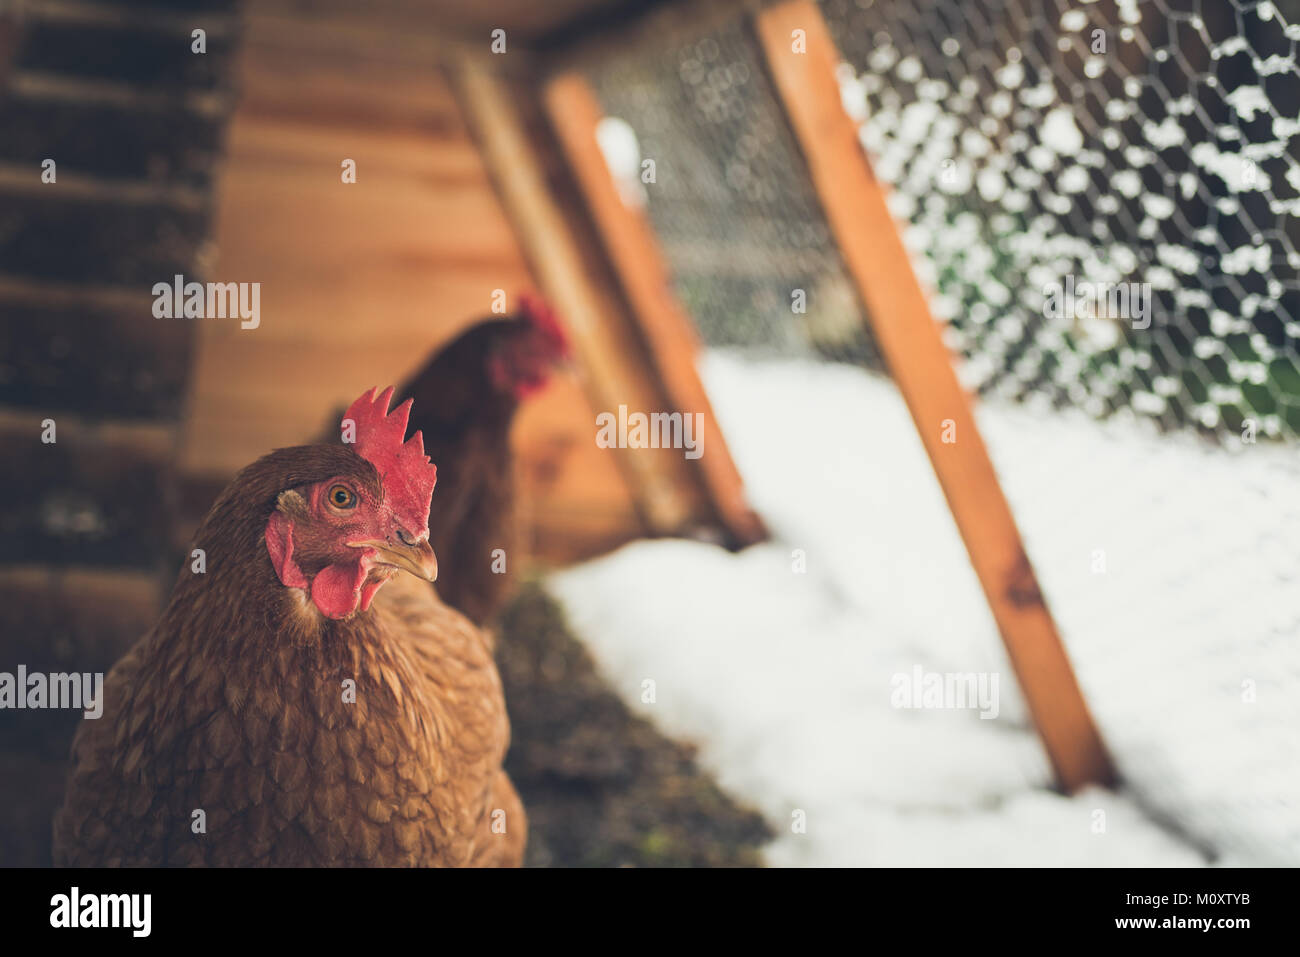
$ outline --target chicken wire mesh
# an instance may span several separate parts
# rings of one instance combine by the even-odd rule
[[[879,356],[861,322],[861,312],[791,134],[764,75],[763,61],[744,22],[734,20],[704,34],[689,33],[612,56],[594,67],[592,79],[611,123],[628,125],[602,128],[602,145],[627,199],[645,204],[671,268],[678,293],[708,344],[758,352],[818,354],[881,368]],[[642,157],[654,159],[654,183],[642,184]]]
[[[1190,427],[1221,438],[1300,435],[1300,254],[1296,248],[1300,174],[1293,137],[1300,131],[1300,73],[1294,59],[1299,31],[1271,3],[1057,3],[1052,0],[881,2],[829,0],[823,9],[844,57],[841,91],[890,194],[917,267],[970,387],[1019,400],[1148,418],[1163,427]],[[684,299],[710,344],[810,348],[829,356],[879,367],[852,293],[745,24],[735,21],[711,32],[655,43],[597,65],[593,75],[608,113],[632,125],[640,152],[658,166],[648,206]],[[791,313],[793,291],[803,290],[807,311]]]
[[[969,385],[1006,396],[1078,406],[1099,417],[1123,410],[1172,426],[1191,426],[1217,434],[1251,432],[1293,438],[1300,429],[1300,256],[1295,247],[1300,175],[1293,138],[1300,130],[1300,77],[1294,57],[1300,26],[1290,26],[1272,3],[1185,0],[1180,3],[1097,2],[853,3],[830,0],[826,12],[847,63],[842,74],[844,101],[861,122],[861,138],[893,192],[893,211],[905,221],[923,281],[938,291],[931,305],[948,326],[949,343],[966,358],[962,372]],[[1047,301],[1064,277],[1102,289],[1150,290],[1148,316],[1114,315],[1117,299],[1061,309]]]
[[[1295,218],[1300,209],[1300,73],[1294,60],[1300,11],[1265,2],[1060,2],[1045,0],[825,0],[821,7],[842,54],[840,92],[876,168],[964,382],[984,396],[980,422],[1095,713],[1127,779],[1150,808],[1216,854],[1300,864],[1296,727],[1300,727],[1300,613],[1295,604],[1300,523],[1293,441],[1300,432],[1300,289]],[[647,38],[592,65],[589,73],[611,123],[600,139],[626,197],[647,207],[683,300],[709,345],[816,355],[881,370],[879,359],[747,24],[737,21],[705,31]],[[653,183],[641,183],[642,159],[654,159]],[[1086,301],[1085,287],[1126,293]]]

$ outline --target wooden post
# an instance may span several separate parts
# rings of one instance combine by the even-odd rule
[[[692,462],[675,449],[614,450],[646,526],[655,534],[688,534],[703,526],[721,526],[735,544],[747,544],[762,537],[762,526],[742,502],[738,477],[699,384],[693,359],[677,368],[681,353],[671,353],[671,369],[637,328],[639,317],[600,234],[580,208],[585,200],[578,192],[562,201],[549,174],[558,166],[567,181],[575,171],[558,149],[542,151],[527,123],[533,103],[521,103],[507,80],[476,58],[466,57],[451,73],[453,85],[484,160],[537,282],[558,308],[573,339],[588,392],[599,411],[614,411],[621,405],[646,412],[676,408],[706,413],[704,455]],[[554,159],[551,170],[544,165],[544,159]],[[735,479],[727,485],[728,468]]]
[[[749,545],[767,537],[761,521],[746,503],[742,481],[716,421],[709,398],[697,372],[698,341],[695,330],[672,292],[668,271],[649,222],[642,213],[623,202],[597,141],[596,129],[604,114],[586,78],[570,71],[548,81],[544,94],[545,107],[595,224],[675,411],[701,414],[704,425],[704,452],[697,461],[706,490],[722,521],[738,544]]]
[[[587,390],[598,410],[616,410],[621,403],[634,408],[657,402],[653,385],[616,320],[624,307],[593,277],[585,250],[550,189],[547,176],[506,80],[476,59],[467,57],[451,73],[453,85],[491,176],[537,282],[561,314],[574,344]],[[653,534],[678,534],[691,524],[699,512],[680,462],[642,450],[614,450],[643,520]]]
[[[868,313],[871,328],[913,417],[988,600],[1034,720],[1061,786],[1069,793],[1089,783],[1111,783],[1115,773],[1087,707],[1025,551],[1013,517],[975,423],[967,395],[961,387],[887,204],[884,186],[876,179],[858,139],[857,127],[843,109],[835,73],[839,56],[822,16],[812,0],[790,0],[757,14],[757,33],[779,95],[805,157],[830,226]],[[943,442],[945,428],[957,441]]]

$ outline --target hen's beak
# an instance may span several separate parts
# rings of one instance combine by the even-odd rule
[[[437,559],[427,539],[411,544],[399,543],[377,540],[365,540],[347,543],[352,547],[370,548],[378,552],[378,562],[405,570],[419,578],[432,582],[436,580],[438,571]]]

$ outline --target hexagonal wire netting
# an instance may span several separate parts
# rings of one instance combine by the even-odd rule
[[[701,34],[690,32],[608,57],[594,68],[592,78],[607,115],[630,124],[636,137],[633,145],[612,134],[601,142],[625,194],[632,202],[645,203],[672,271],[678,293],[708,344],[769,353],[816,353],[881,369],[880,359],[861,322],[861,307],[849,282],[796,146],[764,75],[763,61],[744,22],[735,20]],[[640,157],[652,157],[657,165],[652,189],[640,185]],[[802,290],[805,312],[792,313],[792,291]]]
[[[894,212],[909,223],[924,280],[938,291],[932,307],[948,323],[949,341],[967,360],[964,377],[982,391],[1079,407],[1098,417],[1128,409],[1169,426],[1191,425],[1213,433],[1240,432],[1248,418],[1262,435],[1294,437],[1300,430],[1300,255],[1296,248],[1300,169],[1292,139],[1300,130],[1300,74],[1294,57],[1300,25],[1290,26],[1270,3],[1199,2],[1165,3],[854,3],[831,0],[826,9],[848,65],[843,74],[845,100],[862,120],[861,136],[881,176],[894,186]],[[1049,299],[1064,277],[1099,292],[1150,293],[1149,317],[1117,294],[1054,308]]]
[[[968,386],[1018,400],[1150,418],[1163,427],[1188,427],[1223,438],[1243,433],[1282,438],[1300,435],[1300,254],[1296,249],[1300,170],[1293,138],[1300,129],[1300,75],[1294,51],[1300,32],[1268,3],[1059,3],[1049,0],[827,1],[823,9],[844,57],[842,92],[906,231],[905,237]],[[879,366],[856,304],[744,23],[735,22],[702,34],[654,45],[599,65],[594,76],[608,112],[633,124],[642,153],[665,165],[648,205],[684,299],[710,344],[812,349],[829,357]],[[805,290],[808,311],[790,321],[793,289]]]
[[[1300,725],[1300,614],[1293,599],[1300,581],[1300,501],[1294,457],[1223,455],[1300,436],[1300,67],[1300,0],[1281,4],[1236,0],[823,0],[822,9],[841,52],[840,92],[889,195],[914,264],[968,387],[1019,413],[981,412],[986,438],[1094,710],[1127,778],[1150,807],[1214,847],[1258,860],[1300,863],[1295,727]],[[708,344],[766,353],[817,355],[881,370],[881,364],[748,25],[738,20],[705,30],[647,36],[588,67],[609,120],[601,142],[626,198],[646,206],[684,302]],[[1060,425],[1066,409],[1124,427],[1122,437]],[[1088,557],[1108,550],[1124,575],[1088,575]],[[1242,708],[1244,682],[1259,688],[1270,708]],[[640,182],[642,156],[658,164],[653,186]],[[802,290],[807,312],[792,311],[792,295]],[[1223,743],[1207,762],[1206,742]]]

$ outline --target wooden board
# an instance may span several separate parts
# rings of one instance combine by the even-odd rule
[[[7,134],[0,138],[0,162],[14,166],[26,166],[38,179],[41,161],[54,157],[60,173],[88,173],[125,180],[178,181],[191,186],[207,186],[218,163],[223,117],[219,114],[204,115],[180,105],[163,106],[146,98],[140,103],[95,102],[47,93],[42,96],[38,84],[28,84],[0,100],[0,129]]]
[[[169,526],[168,496],[176,430],[166,425],[123,425],[95,423],[60,414],[4,412],[0,417],[0,440],[7,453],[0,458],[0,486],[7,490],[7,502],[0,514],[0,564],[21,563],[124,566],[145,569],[156,569]],[[42,443],[43,420],[54,420],[56,443]]]
[[[595,238],[576,205],[559,200],[572,185],[565,183],[563,163],[546,164],[546,158],[556,159],[554,149],[546,150],[546,131],[530,127],[526,109],[530,93],[515,87],[477,58],[467,58],[453,71],[454,82],[483,155],[539,286],[558,311],[575,346],[586,389],[596,409],[616,411],[621,404],[637,410],[663,409],[666,398],[628,321],[628,313]],[[604,454],[621,468],[645,524],[656,534],[679,534],[709,522],[707,501],[678,449],[608,449]],[[586,439],[594,448],[596,427],[592,417]],[[533,104],[533,120],[540,120],[540,104]]]
[[[26,17],[24,42],[16,67],[29,72],[53,73],[90,80],[106,79],[143,88],[181,90],[211,90],[221,87],[230,74],[237,45],[231,17],[217,14],[197,24],[156,11],[141,18],[119,16],[108,10],[51,2],[48,7],[35,3]],[[206,28],[206,54],[192,53],[191,29]]]
[[[1114,770],[1092,719],[1039,586],[962,388],[887,204],[884,186],[876,179],[857,138],[857,128],[843,108],[835,75],[839,57],[817,6],[808,0],[794,0],[764,10],[757,18],[757,32],[780,97],[808,163],[811,176],[846,265],[866,306],[872,329],[912,415],[945,494],[999,628],[1029,708],[1061,785],[1068,791],[1114,780]],[[941,440],[946,421],[955,427],[956,441],[948,445]],[[806,53],[791,49],[795,30],[806,38]]]
[[[8,171],[0,171],[0,258],[5,276],[23,276],[37,279],[110,284],[149,289],[153,283],[189,271],[209,226],[206,211],[179,205],[164,197],[136,198],[77,189],[75,179],[60,172],[57,184],[41,184],[39,166],[23,171],[27,181],[20,185]]]
[[[596,129],[604,114],[588,82],[578,73],[563,73],[547,82],[544,97],[547,110],[645,345],[648,359],[656,371],[672,411],[701,416],[704,437],[703,453],[696,461],[699,480],[733,543],[750,545],[767,537],[763,524],[747,503],[741,479],[697,371],[699,345],[694,327],[674,295],[665,262],[650,225],[642,213],[623,203],[596,139]]]
[[[272,448],[302,442],[317,434],[328,417],[367,387],[399,381],[470,320],[489,311],[492,290],[527,281],[512,235],[435,64],[359,46],[344,60],[335,56],[331,38],[253,15],[249,22],[243,71],[246,93],[232,120],[217,207],[214,279],[261,282],[262,323],[256,330],[218,321],[198,323],[199,344],[181,466],[192,475],[226,477]],[[357,183],[341,182],[342,160],[356,161]]]
[[[193,322],[153,318],[151,297],[137,292],[125,294],[104,289],[80,289],[43,283],[0,280],[0,314],[7,320],[0,324],[0,405],[45,413],[74,412],[88,418],[131,418],[178,419],[186,390],[193,338]]]
[[[0,566],[0,634],[4,635],[10,671],[18,661],[27,665],[29,671],[106,671],[155,624],[177,568],[164,575],[127,570],[70,566],[27,565],[22,567]]]
[[[105,672],[158,620],[162,595],[156,574],[58,566],[0,566],[0,649],[9,672],[20,662],[32,673]],[[0,767],[4,768],[7,782],[22,782],[0,791],[0,867],[50,866],[51,817],[63,798],[72,739],[83,712],[69,709],[7,710],[0,726]]]

